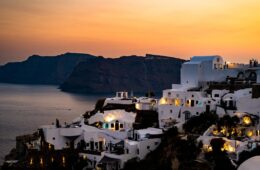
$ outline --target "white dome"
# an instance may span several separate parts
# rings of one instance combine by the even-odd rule
[[[260,156],[256,156],[252,157],[245,161],[239,166],[238,170],[259,170],[260,168]]]

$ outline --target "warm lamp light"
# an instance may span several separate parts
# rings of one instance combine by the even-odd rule
[[[31,158],[30,161],[30,165],[34,164],[33,163],[33,158]]]
[[[248,137],[254,136],[253,135],[253,131],[252,130],[248,130],[246,134]]]
[[[250,125],[251,123],[251,118],[248,116],[244,116],[243,119],[243,123],[246,125]]]
[[[161,98],[159,104],[160,102],[160,106],[161,105],[167,104],[167,99],[165,98]]]
[[[223,149],[229,152],[235,152],[235,148],[233,146],[232,147],[230,143],[226,142],[223,147]]]
[[[109,114],[104,117],[105,122],[110,122],[114,120],[115,120],[115,116],[113,114]]]

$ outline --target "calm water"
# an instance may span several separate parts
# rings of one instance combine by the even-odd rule
[[[0,84],[0,163],[2,164],[4,157],[15,145],[15,138],[16,136],[30,133],[35,132],[40,125],[51,124],[57,117],[61,122],[69,122],[79,115],[84,113],[85,111],[93,109],[95,103],[97,99],[101,98],[101,96],[92,96],[81,95],[66,93],[59,91],[56,86],[27,85]]]

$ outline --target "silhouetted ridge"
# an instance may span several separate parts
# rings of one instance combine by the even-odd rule
[[[96,58],[95,56],[87,54],[75,53],[67,53],[56,56],[44,56],[34,55],[30,56],[27,60],[20,62],[14,62],[8,63],[0,68],[0,82],[10,83],[29,84],[61,84],[67,78],[74,68],[79,62],[85,61],[91,58]]]
[[[171,57],[160,56],[156,55],[150,55],[142,56],[123,56],[119,58],[98,58],[89,60],[85,62],[79,63],[67,80],[59,87],[63,90],[71,92],[90,93],[112,93],[118,91],[124,90],[138,92],[143,93],[148,91],[161,92],[163,89],[170,88],[172,83],[180,83],[180,71],[181,65],[184,61],[184,60]]]

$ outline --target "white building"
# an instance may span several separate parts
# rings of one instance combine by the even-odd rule
[[[104,169],[122,169],[125,163],[130,159],[135,159],[139,160],[144,159],[147,154],[155,149],[159,146],[163,132],[161,129],[153,128],[141,129],[137,130],[133,129],[137,113],[127,111],[123,109],[115,109],[111,110],[106,110],[98,111],[87,119],[80,117],[75,119],[72,124],[66,124],[62,126],[56,121],[56,125],[41,126],[44,136],[44,140],[49,147],[59,150],[71,148],[80,150],[79,156],[88,162],[88,168],[96,168],[101,167]],[[145,97],[135,98],[128,98],[127,92],[119,92],[115,97],[106,99],[104,103],[104,107],[110,104],[115,106],[120,105],[131,105],[135,106],[137,110],[154,110],[156,105],[157,100]]]
[[[258,103],[260,99],[252,99],[252,87],[244,90],[233,91],[237,89],[232,90],[230,84],[235,83],[239,83],[246,87],[247,84],[251,84],[257,80],[256,75],[260,76],[258,67],[252,67],[248,65],[225,62],[220,56],[196,56],[191,58],[191,60],[183,64],[181,70],[181,84],[173,84],[171,89],[167,89],[163,91],[163,95],[158,104],[159,124],[161,128],[167,129],[174,125],[181,129],[183,123],[191,117],[198,115],[203,112],[218,111],[219,114],[224,114],[231,111],[232,113],[238,109],[244,108],[245,103],[248,104],[248,102]],[[251,107],[249,111],[254,113],[257,112],[258,107],[254,108]],[[214,89],[214,84],[219,87],[215,88]],[[212,85],[213,89],[209,89]]]

